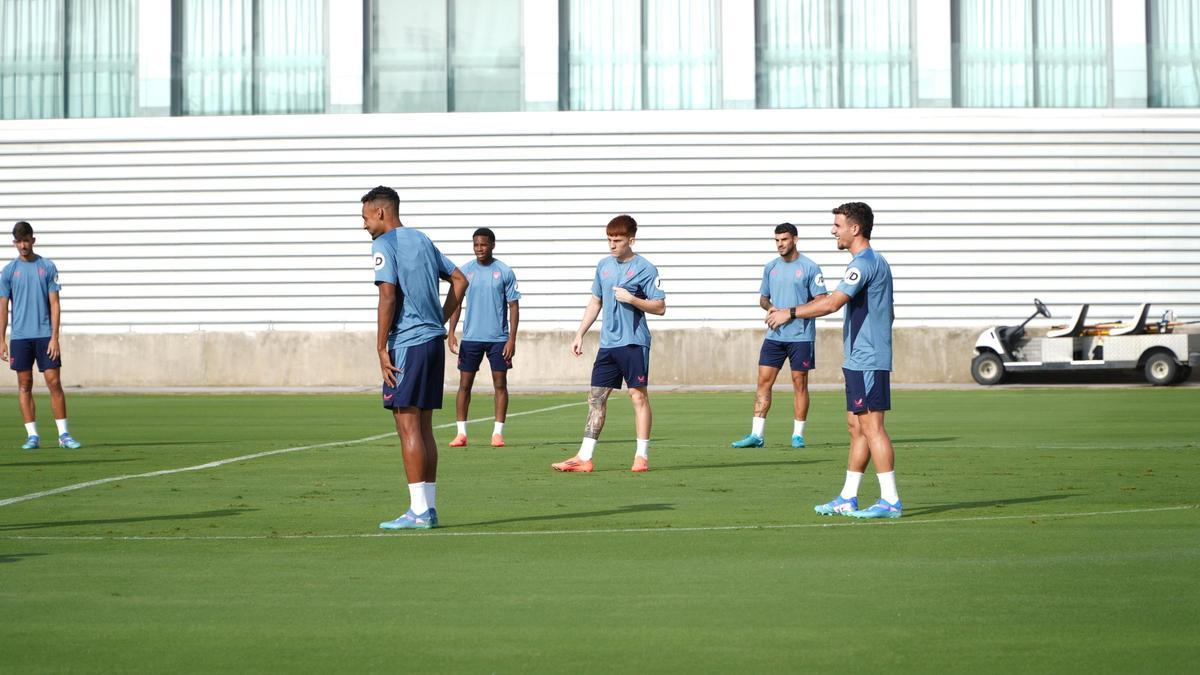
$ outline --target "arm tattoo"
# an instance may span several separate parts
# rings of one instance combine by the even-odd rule
[[[591,387],[588,403],[589,407],[584,436],[588,438],[598,439],[605,422],[607,401],[613,388],[605,387]]]

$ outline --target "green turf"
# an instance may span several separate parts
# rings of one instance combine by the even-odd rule
[[[381,534],[376,524],[402,513],[408,501],[395,437],[273,455],[193,472],[129,479],[0,506],[0,672],[916,672],[1185,672],[1200,658],[1200,496],[1200,388],[897,390],[888,423],[897,450],[904,519],[872,523],[817,517],[811,507],[837,492],[846,466],[842,394],[816,391],[804,451],[788,447],[790,395],[778,394],[764,449],[732,450],[726,446],[748,430],[752,393],[652,394],[656,421],[649,474],[631,475],[632,417],[626,396],[615,393],[592,475],[555,474],[547,466],[574,453],[584,421],[582,405],[509,418],[506,449],[485,447],[491,422],[473,424],[471,447],[443,450],[438,501],[444,528],[430,532]],[[92,480],[190,466],[251,453],[389,434],[390,418],[369,395],[196,396],[70,395],[72,428],[84,449],[23,451],[14,397],[0,397],[0,410],[10,410],[11,441],[0,453],[0,500]],[[513,396],[511,413],[582,401],[580,395]],[[472,411],[483,417],[492,404],[481,387]],[[869,473],[860,496],[869,504],[879,493]]]

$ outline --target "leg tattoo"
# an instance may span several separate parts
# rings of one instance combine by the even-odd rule
[[[589,396],[589,409],[585,428],[584,437],[598,439],[605,423],[606,407],[612,388],[604,387],[592,387]]]

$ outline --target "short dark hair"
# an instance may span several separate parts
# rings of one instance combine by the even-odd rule
[[[847,220],[859,225],[862,236],[866,239],[870,240],[873,227],[873,212],[871,208],[868,204],[861,202],[847,202],[833,209],[832,213],[836,215],[844,215]]]
[[[399,215],[399,204],[400,200],[398,195],[394,189],[381,185],[372,189],[361,198],[362,204],[367,204],[379,201],[384,201],[388,203],[395,214]]]
[[[26,221],[19,221],[15,223],[12,232],[14,241],[18,241],[33,236],[33,229],[30,223]]]
[[[797,228],[792,223],[785,222],[776,226],[774,233],[779,234],[787,233],[793,236],[798,236]]]
[[[626,236],[632,238],[636,236],[638,226],[636,221],[632,216],[622,214],[615,217],[609,222],[606,228],[606,232],[608,236]]]
[[[490,228],[482,227],[475,230],[472,236],[472,240],[476,237],[482,236],[486,237],[494,244],[496,240],[494,232]]]

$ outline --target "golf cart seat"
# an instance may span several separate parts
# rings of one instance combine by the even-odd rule
[[[1082,335],[1089,305],[1085,303],[1079,306],[1070,322],[1065,327],[1051,330],[1045,336],[1049,338],[1068,337],[1077,337]]]
[[[1111,329],[1109,333],[1111,336],[1140,334],[1145,332],[1147,319],[1150,307],[1150,302],[1141,304],[1131,320],[1127,324]]]

